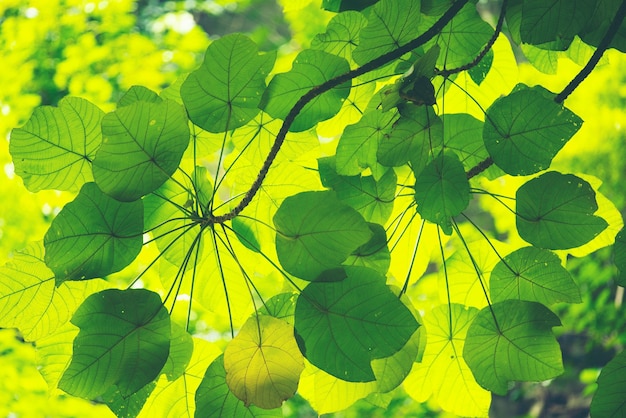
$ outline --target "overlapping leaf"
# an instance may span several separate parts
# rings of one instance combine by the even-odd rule
[[[318,34],[312,41],[310,46],[314,49],[319,49],[344,58],[347,60],[352,60],[352,52],[359,43],[359,36],[361,29],[367,25],[367,20],[363,14],[353,11],[346,11],[346,12],[338,14],[332,18],[326,27],[326,33]]]
[[[547,305],[559,302],[577,303],[581,301],[580,292],[578,287],[569,273],[561,264],[559,257],[550,251],[532,247],[524,247],[508,255],[496,265],[491,273],[490,282],[491,297],[493,302],[498,302],[510,299],[516,299],[539,302]]]
[[[7,328],[17,327],[26,341],[38,340],[53,333],[61,326],[67,322],[82,300],[92,293],[105,287],[105,283],[101,281],[93,281],[76,283],[72,282],[65,282],[57,288],[55,284],[54,273],[44,264],[44,250],[42,242],[29,245],[24,251],[16,253],[13,260],[0,268],[0,327]]]
[[[617,417],[624,416],[626,412],[626,351],[622,351],[611,360],[602,370],[597,380],[598,388],[592,400],[590,411],[593,418],[612,417]]]
[[[181,96],[192,121],[206,131],[217,133],[235,129],[244,125],[258,114],[261,96],[266,87],[265,79],[274,65],[275,53],[259,54],[257,45],[243,34],[233,34],[222,37],[210,44],[206,52],[202,66],[190,74],[181,87]]]
[[[580,246],[590,241],[607,227],[607,222],[603,219],[594,215],[598,208],[595,197],[595,192],[587,182],[574,175],[558,173],[551,171],[529,181],[519,188],[516,195],[517,209],[516,223],[519,234],[526,241],[540,248],[557,249],[566,249]]]
[[[91,163],[102,140],[100,124],[104,114],[98,107],[84,99],[73,97],[65,97],[59,103],[58,108],[46,106],[37,108],[25,125],[12,131],[9,147],[15,167],[15,171],[24,181],[25,186],[32,192],[48,189],[63,190],[77,190],[86,182],[92,181]]]
[[[304,361],[294,337],[293,326],[285,321],[266,315],[251,317],[243,326],[237,335],[229,344],[224,353],[224,367],[226,371],[226,381],[233,394],[243,401],[245,406],[254,405],[264,409],[272,409],[280,407],[284,401],[294,395],[297,388],[300,375],[304,367]]]
[[[404,383],[404,387],[408,394],[419,402],[426,402],[431,395],[443,409],[461,416],[487,416],[492,395],[477,384],[464,358],[463,351],[468,328],[478,313],[475,308],[466,309],[463,305],[455,304],[438,306],[424,316],[424,325],[427,335],[427,345],[421,362],[416,364]]]
[[[74,200],[66,205],[52,223],[44,238],[45,254],[45,262],[55,274],[57,285],[67,280],[80,280],[101,277],[120,270],[132,262],[139,253],[142,247],[143,217],[143,205],[141,200],[128,203],[118,201],[101,192],[96,183],[86,183]]]
[[[532,0],[523,2],[520,32],[522,42],[536,45],[559,40],[569,44],[576,34],[581,31],[594,11],[595,5],[591,2],[583,0]]]
[[[554,378],[563,372],[563,368],[560,347],[551,330],[554,326],[559,326],[560,322],[557,316],[540,303],[517,300],[509,300],[496,303],[480,311],[468,330],[463,354],[478,383],[485,388],[497,394],[503,395],[507,393],[509,381],[540,381]]]
[[[373,8],[368,17],[368,25],[360,33],[360,41],[353,53],[353,59],[359,64],[363,64],[403,45],[419,35],[417,25],[421,17],[419,1],[407,0],[380,0]]]
[[[102,122],[103,144],[98,151],[93,163],[93,173],[95,181],[104,192],[121,201],[133,201],[155,190],[163,184],[177,169],[189,141],[189,128],[186,114],[182,106],[171,100],[156,102],[135,102],[106,115]]]
[[[620,286],[626,286],[626,229],[622,229],[618,234],[615,239],[614,252],[614,262],[617,267],[619,271],[619,275],[616,280]]]
[[[325,191],[323,192],[305,192],[290,197],[284,200],[274,217],[274,223],[277,229],[276,242],[277,254],[282,266],[287,272],[306,280],[315,280],[319,274],[326,270],[339,266],[351,253],[370,239],[371,232],[367,224],[355,210],[338,200],[334,192]]]
[[[497,100],[487,109],[486,120],[483,131],[483,138],[486,148],[494,163],[507,173],[513,175],[526,175],[536,173],[549,167],[553,158],[566,143],[578,130],[582,124],[582,120],[572,112],[561,105],[554,102],[550,92],[539,86],[530,88],[519,84],[516,89],[509,95]]]
[[[284,120],[288,114],[301,97],[313,88],[320,85],[333,78],[349,71],[349,64],[345,59],[321,50],[304,50],[295,58],[291,71],[274,76],[264,94],[260,105],[262,109],[273,117]],[[344,100],[348,97],[351,83],[348,81],[316,97],[303,107],[293,121],[289,130],[295,132],[301,132],[309,129],[319,122],[330,118],[339,112]]]
[[[454,153],[440,154],[418,174],[416,172],[415,197],[418,213],[426,220],[438,224],[447,235],[451,235],[452,229],[451,218],[461,213],[469,205],[469,183],[462,164]]]
[[[71,395],[92,399],[104,393],[115,384],[123,397],[130,396],[157,377],[167,360],[170,346],[170,317],[157,294],[143,289],[120,290],[110,289],[92,295],[86,299],[73,316],[71,322],[81,329],[74,342],[74,349],[71,363],[60,380],[59,387]]]
[[[391,255],[387,243],[387,237],[385,229],[379,224],[374,223],[370,223],[369,226],[372,232],[372,238],[366,243],[357,249],[348,257],[344,263],[346,265],[361,266],[370,268],[375,270],[382,274],[386,274],[389,269],[391,261]]]
[[[326,282],[313,282],[304,289],[297,301],[295,315],[295,323],[296,331],[301,341],[300,345],[304,355],[311,363],[330,374],[344,380],[354,382],[365,382],[375,380],[376,376],[370,364],[372,360],[388,357],[399,351],[407,342],[419,325],[407,307],[386,287],[384,276],[373,270],[363,267],[345,267],[346,276],[342,281]]]

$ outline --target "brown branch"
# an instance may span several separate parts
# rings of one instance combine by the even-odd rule
[[[457,0],[428,30],[416,38],[394,50],[370,61],[360,67],[338,76],[312,88],[299,99],[287,114],[271,148],[255,180],[240,202],[227,213],[210,219],[211,223],[223,223],[234,218],[248,206],[260,188],[280,149],[291,126],[295,119],[307,104],[322,94],[344,83],[384,65],[419,47],[427,42],[440,32],[469,0]]]
[[[617,11],[615,17],[611,23],[607,31],[589,60],[581,70],[560,93],[555,96],[554,101],[561,105],[567,97],[586,79],[596,66],[604,53],[609,47],[610,42],[612,41],[626,16],[626,0],[624,0]],[[492,158],[488,157],[470,169],[467,173],[467,178],[470,179],[481,173],[493,164]]]
[[[501,32],[505,16],[506,9],[508,0],[503,0],[501,7],[500,14],[495,28],[494,33],[488,42],[478,55],[474,58],[471,62],[459,67],[450,69],[444,69],[440,71],[436,72],[436,74],[447,78],[451,75],[464,71],[468,70],[476,66],[485,56],[492,48],[499,35]]]

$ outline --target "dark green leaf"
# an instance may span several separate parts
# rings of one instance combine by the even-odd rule
[[[194,346],[192,337],[184,328],[172,322],[171,325],[171,333],[169,355],[161,373],[166,375],[169,381],[173,381],[183,375],[188,365],[192,355]]]
[[[92,181],[91,163],[102,140],[100,124],[104,114],[98,107],[84,99],[73,97],[67,97],[60,100],[58,108],[43,106],[36,109],[23,127],[14,129],[11,133],[9,149],[12,156],[16,174],[23,178],[25,186],[31,191],[35,192],[46,189],[65,190],[77,190],[86,182]]]
[[[419,30],[417,26],[421,17],[419,1],[407,0],[380,0],[372,9],[368,17],[368,25],[360,33],[360,41],[353,53],[353,60],[361,65],[403,45],[419,35]]]
[[[70,364],[59,382],[59,387],[70,394],[88,399],[92,399],[103,394],[116,385],[122,397],[127,397],[137,392],[159,375],[168,358],[170,343],[170,317],[157,294],[143,289],[118,290],[110,289],[92,295],[86,299],[76,312],[70,322],[81,329],[74,341],[72,359]]]
[[[409,310],[385,284],[385,277],[376,271],[363,267],[344,267],[348,277],[338,282],[312,282],[303,290],[296,303],[295,318],[296,332],[302,343],[301,348],[305,356],[311,363],[330,374],[343,380],[358,382],[372,381],[376,378],[370,363],[374,359],[386,358],[398,352],[407,342],[419,325]]]
[[[345,59],[320,50],[305,50],[300,52],[294,61],[291,71],[276,75],[271,81],[263,96],[260,107],[274,118],[284,119],[300,98],[311,89],[337,76],[349,71],[349,64]],[[351,83],[348,81],[333,89],[318,96],[307,104],[299,113],[290,127],[290,131],[298,132],[310,129],[319,122],[330,118],[339,112],[344,100],[348,97]]]
[[[196,405],[195,418],[241,418],[282,417],[281,409],[264,410],[254,406],[248,407],[231,392],[226,382],[226,372],[224,368],[223,355],[219,355],[213,362],[207,370],[196,392],[195,399]]]
[[[552,160],[557,153],[578,130],[582,124],[582,120],[572,112],[561,105],[554,102],[549,92],[540,86],[529,88],[519,86],[511,94],[497,100],[488,108],[483,133],[483,137],[485,145],[494,162],[507,173],[513,175],[526,175],[536,173],[549,167]]]
[[[356,249],[367,242],[371,237],[371,231],[361,215],[352,208],[338,200],[334,192],[324,191],[322,192],[305,192],[286,198],[280,206],[273,219],[277,230],[276,241],[276,247],[279,260],[282,266],[287,272],[306,280],[315,280],[323,271],[337,267]]]
[[[297,297],[297,293],[281,293],[276,295],[265,301],[265,303],[259,310],[259,314],[266,314],[284,320],[289,323],[293,324],[293,318],[295,310],[295,305]]]
[[[525,0],[523,4],[520,31],[522,42],[537,45],[558,40],[564,40],[569,43],[580,30],[586,25],[587,21],[594,11],[595,7],[595,2],[591,2],[587,0]]]
[[[232,221],[232,228],[240,242],[247,248],[255,252],[260,252],[261,246],[259,242],[251,225],[255,221],[247,218],[235,217]]]
[[[103,143],[93,162],[93,174],[96,182],[103,191],[116,199],[124,201],[133,201],[157,189],[175,172],[189,143],[189,128],[184,108],[175,102],[168,100],[157,103],[143,102],[135,102],[106,115],[102,121]]]
[[[623,351],[617,355],[603,368],[597,381],[598,387],[591,404],[591,418],[617,417],[622,417],[626,415],[626,351]]]
[[[67,204],[53,221],[44,238],[44,245],[46,249],[45,258],[46,263],[55,274],[57,285],[67,280],[81,280],[102,277],[120,270],[132,262],[139,253],[142,247],[143,217],[143,204],[141,200],[128,203],[120,202],[106,195],[93,183],[86,183],[73,201]]]
[[[341,12],[347,10],[362,10],[377,2],[379,0],[323,0],[322,4],[322,8],[332,12]]]
[[[382,274],[386,274],[389,269],[391,258],[390,252],[387,243],[387,237],[385,229],[380,224],[370,223],[369,226],[373,234],[370,240],[355,250],[343,264],[348,265],[368,267]]]
[[[143,86],[136,85],[131,87],[121,98],[117,103],[117,107],[120,108],[132,104],[136,102],[143,102],[160,103],[164,100],[151,90]]]
[[[626,286],[626,229],[622,228],[615,238],[614,251],[614,262],[617,267],[619,271],[619,275],[616,279],[617,283],[621,286]]]
[[[557,316],[544,306],[536,302],[513,300],[507,300],[482,309],[469,327],[463,353],[465,359],[478,383],[485,388],[499,395],[505,395],[510,381],[540,381],[554,378],[563,372],[562,360],[559,345],[551,331],[552,327],[561,326]],[[494,323],[493,314],[498,321]]]
[[[335,162],[337,173],[346,176],[353,176],[358,175],[368,167],[375,175],[383,171],[377,161],[377,155],[378,145],[390,128],[392,122],[396,116],[393,112],[383,112],[379,110],[374,110],[365,113],[361,119],[356,123],[346,127],[339,140],[336,151]]]
[[[353,49],[359,44],[359,34],[362,28],[367,24],[367,20],[363,14],[353,11],[347,11],[334,16],[327,25],[325,33],[319,34],[311,41],[311,48],[325,51],[344,58],[351,61]]]
[[[442,122],[445,127],[443,134],[443,142],[445,145],[445,149],[450,149],[456,154],[466,170],[470,169],[480,162],[486,159],[488,155],[482,140],[482,132],[484,123],[468,114],[462,113],[457,114],[446,114],[441,117]]]
[[[384,166],[400,166],[410,161],[415,172],[421,171],[429,161],[431,150],[441,145],[443,134],[443,126],[441,120],[435,113],[432,107],[422,106],[415,106],[411,104],[398,106],[401,117],[395,122],[391,131],[379,144],[377,152],[378,161]]]
[[[468,179],[462,164],[454,153],[440,154],[418,174],[416,174],[415,193],[415,199],[418,213],[426,220],[438,224],[448,236],[452,233],[451,218],[461,213],[468,205],[470,196]]]
[[[581,301],[580,292],[578,287],[569,273],[561,264],[559,257],[550,251],[532,247],[523,247],[508,255],[496,264],[491,273],[490,282],[490,290],[493,303],[512,299],[517,299],[540,302],[547,305],[559,302],[566,302],[577,303]]]
[[[548,172],[529,181],[519,188],[516,195],[517,207],[516,211],[517,215],[516,220],[518,232],[522,238],[533,245],[541,248],[556,249],[566,249],[578,247],[590,241],[607,227],[608,223],[604,219],[593,215],[598,208],[595,197],[595,192],[587,182],[574,175],[555,172]]]
[[[469,69],[468,73],[473,81],[478,85],[479,85],[483,82],[490,70],[493,62],[494,56],[493,51],[491,48],[484,57],[479,61],[477,65]]]
[[[275,60],[275,53],[259,54],[257,45],[246,36],[239,34],[231,34],[223,37],[211,43],[206,52],[202,66],[188,76],[181,88],[181,95],[192,122],[208,132],[216,133],[231,130],[243,126],[258,114],[261,96],[266,87],[265,79],[272,68]]]
[[[586,24],[585,28],[581,31],[580,36],[585,43],[597,47],[605,35],[622,2],[619,0],[599,0],[595,2],[595,9],[592,15],[587,16]],[[626,22],[623,21],[617,32],[608,45],[609,48],[615,48],[622,52],[626,52]]]
[[[138,391],[127,397],[123,396],[116,385],[111,386],[109,390],[101,396],[102,398],[112,412],[119,418],[134,418],[138,416],[146,402],[146,401],[155,388],[157,383],[151,382]]]

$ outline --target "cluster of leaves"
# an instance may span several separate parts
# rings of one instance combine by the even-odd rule
[[[483,416],[489,411],[490,393],[505,394],[511,382],[550,380],[563,372],[560,348],[551,330],[561,322],[549,307],[558,302],[578,303],[580,289],[562,263],[567,254],[582,255],[616,241],[616,265],[626,272],[626,242],[619,213],[588,176],[551,170],[552,160],[581,127],[583,120],[562,104],[609,47],[626,50],[621,34],[626,5],[618,2],[504,1],[495,29],[481,18],[473,1],[386,0],[365,2],[326,0],[323,7],[337,13],[310,46],[297,54],[289,71],[272,75],[277,53],[261,53],[252,39],[237,33],[211,42],[200,67],[159,93],[133,85],[108,114],[84,98],[66,97],[55,107],[39,107],[23,127],[12,130],[10,148],[16,172],[30,191],[63,190],[78,192],[53,221],[42,242],[32,244],[0,270],[0,325],[19,328],[26,340],[36,341],[43,358],[42,372],[50,384],[74,396],[104,401],[120,417],[164,411],[180,416],[281,416],[280,405],[297,391],[320,413],[337,411],[366,396],[381,406],[400,383],[419,402],[432,396],[442,408],[460,415]],[[510,35],[529,56],[546,58],[563,51],[592,51],[586,66],[561,93],[517,83],[503,68],[512,49],[502,33],[505,18]],[[623,353],[604,370],[592,412],[597,417],[621,412]],[[234,337],[223,351],[191,334],[194,309],[224,314]],[[478,223],[474,199],[484,206],[496,204],[514,225],[507,237],[497,237]],[[152,257],[132,281],[119,290],[108,277],[128,267],[137,258]],[[443,266],[434,295],[423,293],[427,263],[439,257]],[[489,179],[518,181],[514,196],[499,193]],[[466,109],[455,110],[455,94],[463,96]],[[157,271],[162,287],[149,281],[149,271]],[[181,301],[189,301],[180,322]]]

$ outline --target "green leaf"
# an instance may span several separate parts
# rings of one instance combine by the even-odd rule
[[[550,251],[532,247],[523,247],[508,255],[495,266],[491,273],[490,280],[490,290],[493,303],[512,299],[516,299],[539,302],[546,305],[561,302],[579,303],[581,300],[579,288],[567,270],[561,265],[561,261],[558,256]]]
[[[452,234],[452,227],[451,218],[461,213],[469,205],[469,183],[462,164],[453,152],[439,155],[416,176],[415,191],[415,200],[417,204],[417,212],[426,220],[438,224],[447,235]]]
[[[284,401],[294,395],[298,386],[300,375],[304,368],[304,360],[295,339],[293,326],[287,322],[267,315],[251,316],[224,350],[224,367],[226,371],[226,381],[231,391],[247,406],[252,404],[264,409],[272,409],[280,407]]]
[[[73,201],[67,204],[53,221],[44,238],[45,254],[45,262],[55,274],[57,286],[67,280],[81,280],[102,277],[120,270],[130,264],[140,252],[143,242],[142,236],[143,228],[143,205],[141,200],[128,203],[120,202],[106,195],[93,183],[86,183]]]
[[[123,396],[117,386],[113,385],[107,392],[102,395],[102,398],[112,412],[119,418],[134,418],[138,416],[144,406],[146,401],[156,386],[156,382],[150,382],[138,391],[129,396]]]
[[[331,188],[336,192],[339,199],[355,209],[369,222],[384,224],[392,213],[397,183],[397,177],[393,169],[387,170],[378,181],[372,176],[342,176],[337,174],[335,170],[335,157],[322,157],[318,161],[320,176],[323,185]]]
[[[626,415],[626,350],[618,354],[603,368],[597,381],[598,387],[591,403],[590,410],[592,418],[615,417],[620,417]]]
[[[415,172],[421,171],[428,163],[432,149],[441,145],[443,134],[443,127],[441,119],[436,114],[431,106],[415,106],[410,104],[398,106],[401,117],[395,122],[391,131],[379,144],[377,152],[378,161],[384,166],[400,166],[410,161]]]
[[[118,109],[119,108],[130,105],[136,102],[142,102],[161,103],[163,100],[158,94],[147,88],[139,85],[135,85],[130,88],[120,99],[117,104]]]
[[[595,3],[595,9],[593,13],[587,17],[585,28],[581,31],[580,36],[584,42],[595,47],[599,46],[600,42],[604,38],[611,23],[616,15],[621,3],[619,0],[602,0]],[[623,21],[614,37],[610,41],[608,48],[614,48],[622,52],[626,52],[626,26]]]
[[[255,252],[260,253],[261,245],[257,238],[251,224],[255,221],[247,218],[235,217],[232,221],[232,227],[235,234],[241,243],[247,248]]]
[[[520,31],[522,42],[537,45],[553,41],[564,40],[569,43],[583,28],[594,11],[595,7],[595,2],[590,2],[586,0],[525,0],[523,4]]]
[[[355,124],[347,126],[340,138],[336,149],[335,162],[337,173],[341,175],[350,176],[359,175],[365,168],[370,168],[374,174],[382,171],[377,161],[377,155],[378,145],[390,128],[392,123],[396,116],[393,112],[383,112],[379,110],[374,110],[365,113],[361,119]]]
[[[260,107],[274,118],[285,119],[288,114],[301,97],[313,88],[322,84],[333,78],[350,71],[348,63],[345,59],[320,50],[305,50],[300,52],[294,61],[291,71],[275,75],[270,82],[262,98]],[[313,127],[319,122],[330,118],[339,112],[344,101],[349,95],[351,82],[349,81],[316,97],[303,107],[293,121],[289,130],[295,132],[305,131]]]
[[[103,191],[116,199],[124,201],[133,201],[155,190],[163,184],[177,169],[189,141],[189,128],[184,108],[175,102],[167,100],[158,103],[142,102],[135,102],[106,115],[102,122],[103,144],[98,151],[93,162],[93,174],[96,182]]]
[[[334,12],[341,12],[345,10],[362,10],[377,2],[379,0],[322,0],[322,8],[329,11]]]
[[[77,190],[86,182],[92,181],[91,163],[102,140],[100,124],[104,114],[98,107],[83,98],[67,97],[59,101],[59,108],[44,106],[35,109],[31,117],[22,128],[13,129],[9,149],[12,156],[16,174],[23,178],[25,186],[32,192],[48,189],[63,190]]]
[[[351,60],[353,51],[359,42],[359,34],[362,28],[366,26],[367,20],[363,14],[355,11],[347,11],[334,16],[326,26],[326,32],[316,35],[311,42],[311,48],[325,51],[332,54],[345,58],[347,60]]]
[[[248,407],[231,392],[226,382],[226,372],[224,368],[224,357],[221,355],[213,361],[213,362],[206,371],[195,396],[196,407],[195,418],[249,418],[274,417],[278,418],[283,416],[281,409],[265,410],[252,405]]]
[[[622,228],[615,238],[614,251],[614,262],[619,271],[619,275],[616,279],[617,283],[621,286],[626,286],[626,229]]]
[[[181,87],[182,99],[192,121],[206,131],[216,133],[228,131],[243,126],[258,114],[261,95],[266,88],[265,79],[271,70],[275,60],[275,53],[259,54],[257,45],[243,34],[230,34],[211,43],[206,52],[202,66],[190,74]]]
[[[386,274],[389,269],[391,260],[391,255],[387,243],[387,237],[385,229],[381,225],[374,223],[370,223],[369,226],[372,232],[372,237],[369,241],[358,248],[348,257],[344,263],[345,265],[360,266],[367,267],[377,271],[382,274]]]
[[[540,303],[516,300],[499,302],[481,310],[468,329],[463,354],[478,383],[485,388],[499,395],[505,395],[510,381],[540,381],[554,378],[563,372],[562,360],[559,345],[551,331],[552,327],[561,325],[557,316]],[[498,322],[494,322],[493,314]]]
[[[457,114],[448,114],[442,115],[441,119],[442,123],[445,128],[443,132],[443,141],[445,148],[453,151],[459,158],[466,170],[470,169],[480,162],[484,160],[489,156],[482,140],[482,132],[484,123],[470,115],[463,113]]]
[[[330,374],[346,381],[363,382],[375,380],[375,375],[370,364],[372,360],[388,357],[399,351],[407,342],[419,325],[409,310],[385,284],[385,277],[376,271],[363,267],[344,267],[347,277],[339,282],[312,282],[303,290],[296,303],[295,324],[297,335],[301,342],[300,346],[306,358],[313,364]]]
[[[170,317],[157,294],[143,289],[135,289],[125,290],[109,289],[90,296],[86,299],[73,316],[71,322],[81,329],[74,341],[74,349],[71,363],[59,382],[59,387],[70,394],[89,399],[97,398],[116,384],[123,397],[128,397],[156,378],[167,361],[170,344]]]
[[[427,342],[421,362],[415,364],[412,370],[404,382],[403,387],[410,396],[422,404],[432,397],[445,410],[460,416],[482,417],[487,416],[491,399],[491,394],[479,386],[466,362],[463,353],[468,327],[476,317],[478,310],[474,308],[468,308],[460,304],[453,303],[449,305],[439,305],[424,315],[424,327],[427,334]]]
[[[276,247],[279,260],[282,266],[287,272],[306,280],[314,280],[324,271],[338,266],[356,249],[367,242],[371,237],[371,232],[367,224],[359,213],[350,207],[338,200],[334,192],[326,191],[322,192],[303,192],[285,199],[274,216],[274,224],[277,230],[276,241]]]
[[[269,315],[287,322],[293,324],[295,305],[297,297],[296,293],[289,292],[287,293],[280,293],[271,297],[269,300],[266,300],[264,305],[258,310],[259,314],[265,315]]]
[[[598,209],[594,191],[589,183],[572,174],[562,174],[554,171],[545,173],[540,176],[529,181],[519,188],[516,194],[516,223],[519,234],[526,241],[537,247],[551,249],[566,249],[578,247],[590,241],[607,227],[607,222],[603,219],[593,215]]]
[[[171,332],[169,354],[166,363],[162,369],[161,373],[166,375],[169,381],[173,381],[183,375],[189,363],[193,352],[193,341],[191,335],[182,327],[171,321]]]
[[[578,130],[583,121],[572,112],[561,105],[554,102],[549,92],[540,86],[529,88],[519,84],[512,93],[495,101],[487,110],[483,133],[484,143],[495,164],[507,173],[513,175],[526,175],[535,173],[548,168],[553,158],[566,143]]]
[[[417,27],[421,17],[419,1],[409,0],[380,0],[372,9],[368,17],[368,25],[360,33],[360,41],[353,53],[353,59],[359,64],[363,64],[386,53],[390,52],[407,43],[420,33]]]
[[[490,49],[484,57],[479,61],[477,65],[469,69],[468,73],[473,81],[478,85],[482,83],[491,69],[493,63],[494,57],[493,49]]]
[[[30,245],[22,251],[16,253],[13,259],[0,268],[0,328],[18,328],[26,341],[35,341],[53,333],[69,320],[71,316],[82,300],[92,293],[103,288],[104,282],[96,281],[83,282],[79,283],[65,282],[56,289],[54,275],[44,262],[44,249],[41,241]]]

